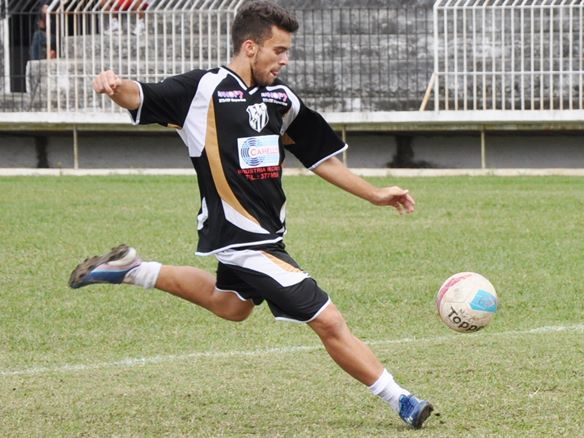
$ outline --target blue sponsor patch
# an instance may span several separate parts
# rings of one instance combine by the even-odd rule
[[[470,304],[471,309],[481,311],[495,313],[497,309],[497,300],[495,296],[488,292],[483,290],[479,289],[475,296]]]
[[[278,166],[280,163],[279,136],[275,135],[266,135],[262,136],[239,138],[238,140],[239,160],[241,169],[248,169],[261,167]]]

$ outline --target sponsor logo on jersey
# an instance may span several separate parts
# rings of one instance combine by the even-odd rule
[[[269,92],[265,92],[261,93],[262,101],[269,103],[273,103],[281,105],[287,105],[289,100],[288,93],[280,91],[279,92],[275,91],[271,91]]]
[[[218,103],[235,102],[245,102],[244,92],[240,90],[230,90],[228,91],[217,91]]]
[[[249,123],[252,128],[258,132],[261,132],[263,128],[268,124],[269,118],[267,109],[267,105],[264,103],[258,103],[260,104],[255,104],[248,107],[247,111],[249,115]]]
[[[270,166],[278,166],[280,161],[279,142],[279,136],[275,135],[253,137],[238,138],[238,147],[240,166],[242,169],[246,169]]]

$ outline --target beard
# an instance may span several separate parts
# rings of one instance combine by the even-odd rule
[[[259,75],[255,72],[252,72],[252,76],[254,83],[258,86],[264,87],[273,84],[273,83],[275,79],[268,73],[267,73],[263,75]]]
[[[255,62],[252,66],[252,78],[255,85],[263,87],[267,86],[272,85],[275,80],[275,77],[271,75],[270,70],[262,72],[262,70],[258,68]]]

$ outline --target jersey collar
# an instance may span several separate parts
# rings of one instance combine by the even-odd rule
[[[237,80],[241,88],[245,90],[250,94],[254,94],[257,90],[258,88],[257,86],[247,87],[247,86],[240,76],[235,72],[226,66],[221,66],[221,68],[225,70],[232,76]]]

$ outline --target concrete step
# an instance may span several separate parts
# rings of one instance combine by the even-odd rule
[[[426,59],[427,73],[421,72],[420,65],[399,61],[381,65],[373,71],[363,71],[359,63],[352,64],[341,61],[323,61],[318,63],[303,61],[292,62],[284,71],[282,78],[303,96],[319,96],[324,99],[333,95],[338,102],[338,95],[351,101],[355,99],[349,96],[367,96],[375,105],[381,109],[395,104],[396,99],[411,98],[419,104],[426,89],[431,72],[432,63],[430,59]],[[100,108],[110,102],[92,92],[92,79],[101,70],[97,69],[92,73],[91,66],[87,66],[82,60],[70,60],[58,59],[49,61],[32,61],[28,63],[27,74],[27,89],[32,96],[45,96],[50,88],[53,102],[59,101],[61,106],[69,109],[88,108]],[[178,74],[191,70],[193,66],[180,62],[168,63],[166,73],[161,69],[162,65],[146,65],[132,61],[126,61],[118,68],[112,67],[123,77],[136,79],[147,82],[156,82],[171,74]]]
[[[79,59],[67,60],[61,59],[32,61],[27,62],[26,83],[27,94],[31,96],[27,99],[32,102],[36,99],[42,99],[45,103],[49,94],[52,106],[70,110],[89,108],[102,108],[110,103],[107,99],[94,93],[92,87],[92,81],[96,74],[102,70],[95,65],[91,66]],[[162,71],[163,63],[158,66],[152,64],[148,65],[131,61],[127,61],[118,66],[110,65],[122,77],[149,82],[157,82],[171,74],[179,74],[191,70],[191,66],[183,62],[167,63],[167,74]]]
[[[206,36],[200,39],[197,35],[156,35],[149,33],[138,37],[130,33],[120,33],[112,35],[97,34],[68,37],[64,42],[64,57],[73,58],[104,59],[114,59],[118,57],[134,59],[175,59],[179,57],[194,59],[203,59],[214,58],[227,59],[230,43],[225,35],[221,37],[219,48],[216,35],[209,40]],[[291,54],[292,59],[318,60],[324,58],[334,59],[347,58],[385,60],[397,58],[412,58],[433,56],[433,41],[431,37],[418,38],[403,35],[383,36],[362,36],[329,34],[309,35],[300,34],[295,39]]]
[[[218,56],[222,59],[226,59],[228,50],[227,42],[223,40],[222,46],[218,48],[215,39],[210,46],[205,38],[202,42],[197,38],[192,39],[188,36],[180,37],[169,35],[156,36],[152,35],[138,36],[132,34],[121,33],[112,35],[106,35],[100,34],[69,37],[64,41],[63,57],[71,59],[82,58],[93,60],[110,59],[114,60],[120,57],[127,59],[174,60],[178,57],[192,59],[206,59],[210,56],[215,58]]]
[[[337,89],[354,88],[362,88],[366,82],[371,90],[395,88],[397,81],[414,84],[416,78],[423,78],[425,87],[433,69],[432,58],[426,57],[418,59],[414,62],[407,60],[391,60],[386,63],[381,63],[368,70],[364,70],[360,62],[350,63],[340,60],[325,60],[318,62],[300,60],[292,61],[283,71],[283,78],[297,88],[314,90],[333,88]],[[41,82],[51,78],[54,87],[66,88],[74,81],[89,81],[105,68],[111,68],[123,77],[132,78],[144,81],[158,81],[170,75],[183,73],[199,67],[198,63],[193,64],[188,60],[179,60],[172,62],[160,63],[131,60],[117,60],[112,64],[89,63],[82,59],[57,59],[48,61],[44,60],[30,61],[27,66],[27,78],[38,77]],[[397,88],[408,88],[408,86],[397,86]]]
[[[8,93],[0,92],[0,104],[1,112],[29,112],[42,111],[46,109],[46,98],[40,93]]]
[[[325,33],[332,34],[338,34],[367,35],[372,33],[389,34],[409,33],[416,30],[431,29],[432,21],[432,8],[427,7],[421,8],[403,7],[404,4],[414,2],[405,2],[398,8],[385,6],[378,8],[337,9],[328,5],[322,9],[315,8],[301,11],[297,11],[297,17],[302,24],[300,32],[315,34]],[[406,28],[411,32],[405,32]]]
[[[45,82],[49,77],[58,88],[67,88],[73,81],[88,80],[93,80],[94,76],[107,68],[111,68],[122,77],[150,81],[158,81],[168,76],[189,71],[198,67],[198,63],[193,65],[187,60],[183,60],[171,62],[162,62],[158,63],[123,59],[102,65],[97,62],[89,62],[83,59],[54,59],[49,61],[43,60],[28,61],[26,70],[27,80],[34,77]]]
[[[324,61],[319,63],[300,61],[291,62],[284,72],[283,79],[288,82],[296,89],[311,93],[322,91],[326,93],[337,92],[345,92],[355,90],[361,93],[369,93],[379,95],[387,92],[410,91],[415,93],[424,92],[426,88],[433,69],[432,58],[422,58],[416,62],[396,60],[376,65],[376,68],[364,69],[359,62],[349,63],[342,61]]]

